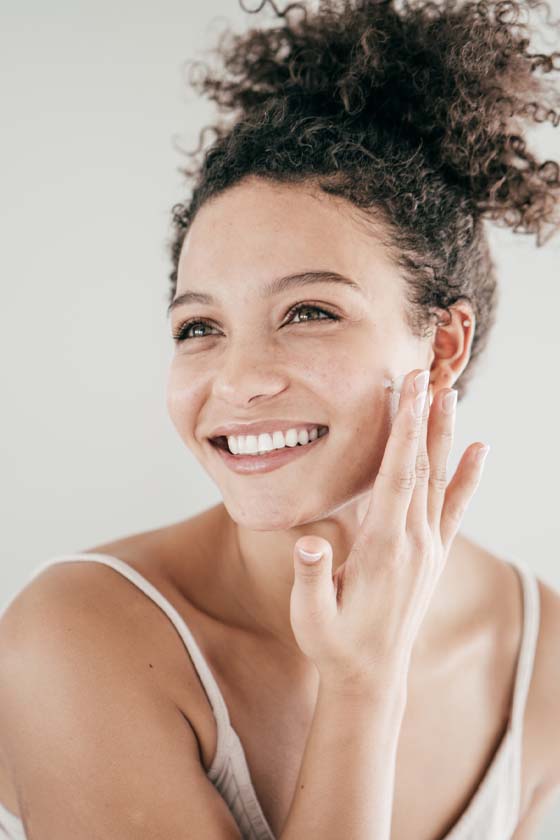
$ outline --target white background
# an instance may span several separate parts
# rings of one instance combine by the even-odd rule
[[[170,266],[165,243],[170,234],[170,207],[187,196],[179,168],[189,161],[176,148],[196,148],[200,129],[215,118],[213,108],[185,86],[185,60],[204,57],[228,21],[238,30],[271,18],[243,13],[236,0],[207,0],[203,5],[165,0],[156,3],[116,2],[5,2],[0,11],[1,322],[2,414],[1,456],[0,607],[18,591],[33,568],[46,558],[183,519],[220,501],[219,491],[178,437],[166,413],[163,387],[173,347],[165,314]],[[560,233],[539,250],[533,238],[489,227],[498,269],[501,298],[496,329],[466,399],[459,405],[450,476],[464,450],[474,439],[491,443],[482,482],[466,514],[461,530],[496,553],[525,559],[543,580],[560,591],[559,433],[560,293]],[[547,156],[560,159],[560,130],[544,125],[530,135],[535,148]],[[543,821],[538,838],[552,840],[560,835],[560,802]],[[560,16],[560,0],[552,0],[554,15]]]

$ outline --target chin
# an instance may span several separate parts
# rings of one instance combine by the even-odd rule
[[[305,513],[295,516],[293,503],[279,504],[277,500],[272,499],[270,510],[266,505],[261,503],[253,508],[247,508],[247,498],[238,503],[228,501],[224,499],[223,503],[231,519],[240,527],[253,531],[265,532],[278,531],[286,531],[314,520],[311,516],[307,517]]]

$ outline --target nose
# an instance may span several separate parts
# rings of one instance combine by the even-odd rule
[[[268,350],[256,344],[254,338],[250,341],[241,341],[231,344],[226,354],[220,361],[219,369],[215,373],[213,379],[213,394],[232,405],[245,406],[257,397],[274,396],[283,391],[287,385],[286,371],[282,371],[276,348]]]

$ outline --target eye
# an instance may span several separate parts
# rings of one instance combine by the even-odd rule
[[[299,304],[291,308],[287,314],[293,316],[305,310],[319,312],[326,315],[328,319],[321,318],[305,319],[308,320],[340,320],[340,317],[326,310],[314,305],[302,303],[304,304]],[[302,323],[300,320],[295,323]]]
[[[305,323],[308,321],[339,321],[340,317],[327,310],[311,304],[300,303],[291,308],[288,312],[286,316],[292,316],[289,321],[293,321],[294,316],[305,310],[319,312],[326,316],[326,318],[309,318],[302,321],[297,321],[293,323]],[[199,336],[188,335],[188,331],[194,327],[199,327],[203,328],[212,326],[209,321],[198,319],[191,319],[182,323],[173,334],[173,338],[176,343],[180,343],[193,338],[200,338],[209,337],[206,335],[197,335]]]
[[[173,333],[172,337],[176,343],[180,343],[185,340],[193,338],[193,336],[187,336],[187,333],[190,328],[196,326],[209,326],[209,323],[206,321],[191,319],[179,325],[178,329]],[[204,335],[200,336],[194,336],[195,337],[207,337]]]

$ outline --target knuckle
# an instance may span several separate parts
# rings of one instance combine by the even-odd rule
[[[447,479],[446,468],[436,467],[432,468],[430,475],[429,480],[430,485],[439,493],[444,492],[447,486]]]
[[[430,462],[427,454],[424,452],[418,455],[415,470],[417,483],[425,484],[430,476]]]
[[[375,545],[379,550],[382,555],[393,553],[398,553],[402,550],[403,544],[403,535],[398,531],[380,530],[376,530],[371,536],[369,543],[365,548],[356,555],[356,559],[358,563],[364,561],[369,562],[371,554],[371,545]],[[355,552],[353,548],[352,554]]]
[[[399,531],[395,531],[384,535],[382,543],[385,552],[396,555],[400,555],[404,547],[406,541],[405,534]]]
[[[386,567],[391,568],[397,568],[401,565],[403,557],[405,556],[405,546],[406,542],[405,535],[400,533],[391,533],[384,536],[381,544],[383,561]]]
[[[450,443],[452,442],[454,438],[454,431],[446,427],[443,427],[440,431],[440,437],[444,439],[445,441]]]
[[[398,494],[408,494],[414,487],[416,480],[416,473],[414,469],[407,469],[391,477],[391,485],[393,490]]]
[[[417,560],[423,560],[430,553],[431,539],[429,530],[427,527],[417,526],[414,531],[409,534],[410,543],[413,550],[413,558]]]
[[[446,517],[454,524],[459,524],[463,518],[464,514],[466,510],[466,504],[453,501],[447,504],[446,507]]]
[[[420,435],[421,429],[421,424],[415,421],[413,425],[408,427],[405,431],[404,435],[407,442],[411,441],[413,442],[418,440]]]

